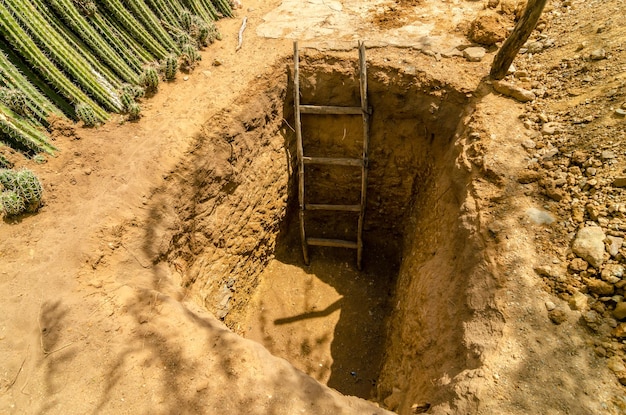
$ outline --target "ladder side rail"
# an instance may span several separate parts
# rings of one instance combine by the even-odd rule
[[[363,161],[362,168],[361,195],[361,210],[359,214],[357,236],[357,265],[358,269],[362,269],[362,259],[363,243],[362,236],[366,201],[367,179],[368,173],[369,131],[369,116],[371,111],[369,107],[367,93],[367,77],[366,58],[365,53],[366,51],[364,42],[360,41],[359,44],[360,86],[361,102],[363,122],[363,152],[362,157]]]
[[[294,46],[294,109],[295,125],[297,144],[298,172],[298,197],[300,210],[299,214],[300,222],[300,233],[304,260],[305,264],[309,265],[309,258],[308,251],[305,228],[305,190],[303,152],[304,154],[301,123],[300,100],[299,69],[299,54],[297,41],[294,41],[293,48]]]

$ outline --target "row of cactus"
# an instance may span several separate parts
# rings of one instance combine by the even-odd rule
[[[41,205],[43,193],[43,189],[39,180],[32,171],[25,169],[17,171],[6,169],[0,169],[0,206],[5,216],[16,216],[26,212],[32,213],[37,211]]]
[[[13,147],[32,153],[44,151],[51,153],[55,150],[46,140],[49,116],[65,116],[82,121],[84,126],[95,126],[105,121],[110,112],[127,114],[129,119],[136,119],[140,113],[139,100],[144,93],[155,93],[161,79],[174,80],[179,69],[192,70],[200,57],[198,50],[210,44],[219,37],[214,21],[220,17],[233,15],[229,0],[0,0],[0,140]],[[141,89],[142,93],[129,92],[128,86]]]

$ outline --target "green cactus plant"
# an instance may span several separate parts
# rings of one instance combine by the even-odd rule
[[[179,64],[178,63],[178,57],[174,54],[169,54],[166,58],[163,64],[164,74],[166,80],[171,80],[175,79]]]
[[[141,76],[141,85],[149,92],[155,92],[158,90],[159,80],[157,69],[152,66],[147,66]]]
[[[120,99],[122,103],[123,109],[126,113],[128,110],[134,101],[134,98],[130,93],[126,92],[122,92],[120,95]]]
[[[6,106],[17,114],[24,116],[30,115],[30,111],[28,99],[25,93],[17,89],[14,89],[2,87],[0,90],[0,99]]]
[[[140,118],[140,116],[141,108],[139,104],[135,102],[133,102],[129,107],[127,113],[128,111],[128,119],[131,120],[136,120]]]
[[[83,122],[84,126],[89,127],[93,127],[98,125],[99,121],[93,108],[86,104],[81,103],[76,105],[75,109],[76,115],[79,120]]]
[[[15,190],[17,187],[17,179],[15,171],[8,169],[0,169],[0,184],[4,190]]]
[[[187,70],[192,70],[195,68],[197,61],[201,60],[201,57],[196,48],[192,44],[187,44],[182,47],[182,52],[181,57],[182,63],[182,67]]]
[[[16,191],[12,190],[1,192],[0,197],[0,204],[6,216],[15,216],[20,214],[24,212],[26,208],[24,200]]]
[[[16,177],[17,193],[23,198],[26,211],[33,212],[40,208],[43,194],[43,189],[39,180],[32,171],[25,169],[17,172]]]

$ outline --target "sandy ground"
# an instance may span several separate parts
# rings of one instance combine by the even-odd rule
[[[381,19],[389,6],[414,11],[412,2],[265,1],[249,0],[238,12],[238,18],[218,23],[224,39],[204,51],[201,65],[192,73],[160,88],[159,94],[144,103],[143,117],[137,123],[120,123],[117,115],[99,129],[59,128],[55,143],[62,151],[43,165],[15,158],[20,166],[30,167],[43,179],[46,205],[36,214],[0,224],[0,233],[0,413],[13,414],[193,414],[295,414],[388,413],[370,402],[341,395],[332,388],[367,398],[370,391],[368,372],[354,388],[345,387],[354,378],[349,372],[367,372],[367,365],[343,373],[328,360],[340,345],[323,336],[335,331],[337,316],[332,307],[342,295],[311,276],[308,285],[316,288],[315,308],[327,311],[310,327],[302,325],[268,339],[257,325],[241,329],[260,344],[236,335],[204,309],[186,297],[174,268],[159,260],[175,230],[167,220],[175,203],[161,192],[199,134],[212,128],[205,122],[241,95],[255,92],[252,82],[278,59],[290,56],[293,37],[328,46],[342,47],[360,37],[376,45],[412,46],[415,51],[443,51],[465,42],[456,25],[484,6],[478,2],[423,2],[418,13],[398,13],[402,21]],[[484,370],[471,372],[471,389],[458,394],[480,397],[480,413],[625,413],[617,398],[625,393],[605,364],[590,351],[587,334],[573,323],[555,329],[545,316],[544,303],[550,299],[533,273],[533,234],[527,228],[509,233],[507,246],[493,253],[502,270],[497,299],[505,323],[484,360]],[[478,115],[493,138],[482,149],[496,172],[522,166],[518,143],[526,138],[519,118],[523,105],[492,94],[479,105]],[[306,319],[299,310],[312,309],[302,296],[307,287],[287,283],[280,294],[260,298],[273,304],[258,315],[274,323],[284,316]],[[498,193],[488,181],[474,191],[486,211],[498,201]],[[242,16],[249,17],[242,50],[234,52]],[[518,204],[507,205],[513,219],[532,203],[521,198]],[[295,341],[307,337],[319,340],[320,347],[310,352]],[[274,275],[289,274],[288,264],[272,263],[268,272]],[[277,307],[278,299],[289,289],[293,303]],[[389,59],[402,59],[403,49],[389,49]],[[269,352],[295,360],[297,369]],[[487,75],[489,58],[478,67]],[[372,296],[365,286],[362,296]],[[347,326],[343,336],[352,336]],[[351,273],[337,270],[340,277]]]

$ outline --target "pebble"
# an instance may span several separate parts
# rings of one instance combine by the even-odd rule
[[[615,114],[620,117],[625,117],[626,115],[626,110],[620,108],[615,110]]]
[[[614,179],[612,183],[613,187],[616,187],[621,188],[626,187],[626,177],[618,177]]]
[[[588,290],[599,296],[603,296],[612,295],[614,292],[614,286],[604,281],[595,279],[591,279],[587,281]]]
[[[494,81],[493,84],[494,90],[503,95],[511,97],[521,102],[527,102],[536,99],[536,95],[531,91],[525,89],[516,85],[509,83],[505,81]]]
[[[529,220],[536,224],[550,224],[554,222],[555,218],[547,211],[535,208],[530,208],[526,210],[526,214]]]
[[[486,50],[484,48],[480,47],[471,47],[464,49],[463,54],[463,55],[468,61],[473,62],[479,62],[483,59],[486,54]]]
[[[572,246],[572,251],[578,256],[584,259],[595,268],[599,268],[602,264],[604,260],[604,240],[606,237],[602,229],[598,226],[586,226],[579,231]]]
[[[530,53],[535,54],[541,52],[544,48],[543,42],[539,42],[535,41],[537,42],[530,42],[527,46],[527,53]]]
[[[562,310],[557,308],[548,312],[548,316],[549,318],[554,324],[559,325],[566,321],[567,320],[567,316],[565,312]]]
[[[547,310],[550,311],[554,310],[556,307],[556,305],[551,301],[546,301],[545,304]]]
[[[606,51],[603,49],[594,49],[590,54],[590,59],[593,60],[601,60],[606,59]]]
[[[561,130],[559,123],[553,122],[548,122],[544,124],[543,125],[542,130],[542,134],[545,135],[553,135],[555,134]]]
[[[613,316],[618,320],[625,320],[626,318],[626,302],[619,302],[616,306],[612,313]]]
[[[583,311],[587,309],[588,301],[588,299],[586,295],[576,290],[573,294],[569,301],[569,305],[572,310],[574,310]]]
[[[619,254],[619,250],[622,246],[625,238],[613,236],[607,236],[608,247],[608,251],[611,256],[615,257]]]

